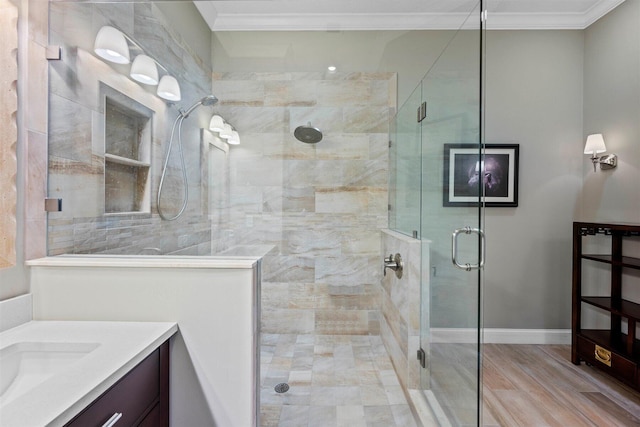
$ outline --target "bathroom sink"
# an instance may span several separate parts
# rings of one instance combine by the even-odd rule
[[[23,394],[63,370],[99,347],[97,343],[42,342],[41,342],[18,342],[0,349],[0,403],[4,404]]]

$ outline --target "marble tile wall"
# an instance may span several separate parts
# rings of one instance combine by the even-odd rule
[[[189,200],[184,214],[175,221],[164,221],[158,216],[156,202],[158,186],[171,132],[171,127],[181,108],[187,108],[194,102],[211,92],[211,70],[172,28],[158,7],[152,3],[103,3],[50,2],[50,43],[62,46],[62,60],[50,62],[49,128],[48,164],[49,176],[48,196],[62,199],[63,212],[50,213],[48,219],[48,254],[77,253],[115,253],[208,254],[211,246],[211,227],[206,196],[208,182],[202,173],[206,152],[202,147],[200,128],[206,128],[211,114],[210,109],[200,108],[184,121],[182,137],[187,173]],[[137,197],[147,205],[140,207],[130,201],[110,201],[105,209],[105,119],[104,95],[119,92],[152,113],[150,160],[150,173],[139,175],[150,181],[137,184],[136,191],[150,187]],[[113,25],[121,29],[176,77],[181,85],[182,101],[173,105],[155,96],[155,88],[137,84],[128,77],[129,67],[107,63],[93,54],[93,43],[98,30],[104,25]],[[183,187],[177,143],[175,138],[161,200],[163,211],[172,217],[182,206]],[[128,212],[105,215],[110,206],[134,206],[137,213]],[[125,191],[114,191],[109,194],[128,196]]]
[[[394,272],[389,270],[382,280],[382,312],[380,332],[384,344],[390,356],[401,385],[405,390],[412,389],[419,389],[421,373],[421,368],[416,357],[417,352],[420,347],[420,337],[421,323],[427,320],[421,318],[420,303],[421,299],[422,244],[420,240],[414,239],[400,233],[389,230],[382,230],[382,248],[386,255],[400,253],[404,263],[403,274],[402,278],[397,278]],[[423,342],[423,349],[428,353],[428,349]],[[428,289],[428,282],[424,290]],[[426,299],[429,295],[422,295]],[[429,324],[423,324],[424,328]]]
[[[16,262],[16,215],[17,193],[16,187],[17,165],[17,159],[16,152],[18,140],[17,115],[18,105],[17,89],[18,75],[18,8],[8,0],[0,0],[0,134],[0,139],[2,146],[0,152],[0,183],[2,190],[2,195],[0,199],[0,268],[12,267]]]
[[[26,42],[19,47],[20,58],[24,61],[25,67],[21,67],[20,76],[23,80],[20,112],[22,136],[21,140],[23,157],[19,162],[25,172],[23,185],[24,203],[24,260],[35,259],[46,255],[46,214],[43,208],[43,201],[47,194],[47,141],[48,103],[42,101],[48,99],[48,64],[46,58],[46,49],[48,45],[48,2],[37,0],[29,0],[21,4],[23,8],[20,13],[26,14],[27,28]]]
[[[274,248],[264,257],[262,279],[262,330],[267,333],[379,334],[380,322],[382,260],[379,231],[387,226],[388,144],[389,120],[395,112],[396,75],[391,73],[213,73],[213,89],[220,102],[215,109],[241,133],[241,145],[230,149],[230,203],[229,222],[225,229],[229,244],[271,244]],[[323,140],[315,145],[298,142],[293,135],[295,128],[309,123],[323,131]]]

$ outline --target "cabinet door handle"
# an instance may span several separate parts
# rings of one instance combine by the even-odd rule
[[[104,423],[102,427],[111,427],[115,425],[120,419],[123,415],[123,413],[117,413],[116,411],[108,421]]]

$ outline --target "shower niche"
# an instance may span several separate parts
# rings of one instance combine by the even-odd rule
[[[112,89],[105,86],[103,89],[105,130],[104,134],[105,150],[104,180],[105,186],[105,214],[109,215],[138,213],[145,214],[150,214],[150,169],[153,111],[143,105]]]

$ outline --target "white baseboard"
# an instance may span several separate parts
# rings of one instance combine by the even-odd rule
[[[571,329],[515,329],[485,328],[482,332],[482,339],[483,343],[515,344],[571,344]],[[477,341],[478,334],[476,329],[470,328],[431,328],[431,342],[436,343],[473,343]]]

